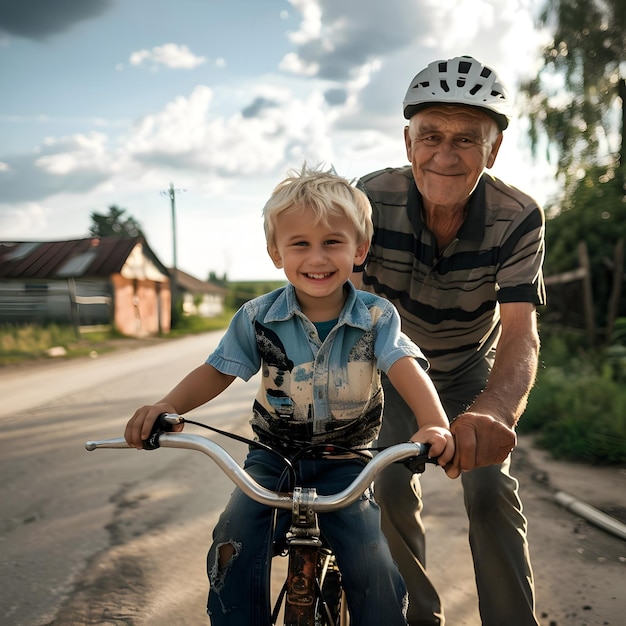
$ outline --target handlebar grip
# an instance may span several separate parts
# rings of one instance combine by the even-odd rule
[[[161,434],[173,431],[174,422],[166,418],[171,414],[161,413],[155,421],[152,427],[151,432],[148,438],[142,442],[144,450],[153,450],[160,447],[159,439]]]

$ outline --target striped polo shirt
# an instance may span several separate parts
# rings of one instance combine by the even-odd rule
[[[432,375],[464,372],[489,354],[497,342],[500,328],[499,303],[526,302],[538,305],[546,303],[542,269],[544,253],[544,213],[533,199],[518,190],[484,173],[469,201],[466,218],[453,241],[443,250],[439,252],[434,236],[424,223],[422,198],[416,187],[410,166],[378,171],[363,177],[359,184],[368,196],[372,205],[375,230],[363,277],[363,288],[385,297],[394,303],[401,315],[403,331],[420,347],[430,362]]]

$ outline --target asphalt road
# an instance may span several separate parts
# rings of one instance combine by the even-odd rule
[[[132,410],[159,397],[191,369],[203,361],[222,333],[210,333],[98,358],[0,370],[0,549],[0,622],[5,626],[55,626],[124,624],[138,626],[207,625],[204,609],[207,590],[205,558],[213,526],[231,490],[228,480],[200,454],[166,449],[151,453],[126,450],[85,451],[85,440],[119,436]],[[556,478],[559,488],[586,491],[597,506],[624,508],[626,477],[619,469],[573,467],[554,462],[524,441],[515,458],[528,518],[541,626],[618,626],[625,623],[624,576],[626,561],[626,542],[589,525],[554,503],[545,484]],[[429,570],[444,599],[449,626],[476,626],[480,624],[459,481],[452,481],[432,466],[424,478]],[[198,420],[240,432],[247,432],[247,416],[257,384],[237,381],[219,399],[193,413]],[[241,444],[219,441],[241,458],[246,453]]]

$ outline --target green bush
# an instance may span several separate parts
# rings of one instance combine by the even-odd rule
[[[538,431],[537,443],[551,451],[555,457],[601,464],[626,463],[626,392],[621,385],[601,375],[584,373],[580,375],[557,368],[550,368],[538,381],[530,397],[527,409],[519,425],[521,432]]]
[[[617,464],[626,463],[626,364],[626,347],[616,343],[603,350],[581,352],[571,348],[567,336],[546,333],[542,348],[542,366],[539,371],[536,384],[530,396],[527,408],[518,426],[520,433],[537,432],[537,444],[550,450],[555,457],[598,464]]]

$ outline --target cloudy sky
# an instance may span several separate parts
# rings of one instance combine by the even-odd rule
[[[0,3],[0,240],[66,239],[88,236],[91,212],[105,213],[115,203],[140,223],[153,250],[166,265],[172,265],[172,223],[169,196],[163,194],[172,182],[176,190],[177,261],[179,268],[205,279],[211,270],[235,280],[283,278],[266,256],[260,211],[276,182],[303,162],[332,164],[339,173],[351,179],[378,168],[405,164],[401,103],[411,78],[430,61],[469,53],[496,69],[516,95],[518,82],[538,70],[538,50],[546,35],[533,28],[537,0],[175,0],[22,0]],[[492,172],[545,202],[550,194],[551,168],[532,162],[525,140],[523,121],[513,121]]]

